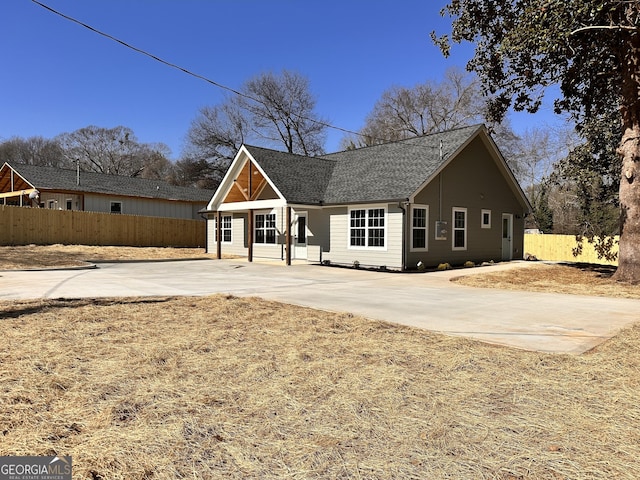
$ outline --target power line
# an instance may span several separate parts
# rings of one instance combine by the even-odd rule
[[[263,101],[257,98],[222,84],[157,56],[96,28],[61,12],[37,0],[30,0],[35,4],[60,17],[66,20],[81,26],[92,32],[104,37],[138,53],[148,57],[164,65],[178,70],[188,75],[208,83],[214,86],[238,96],[260,104],[268,108],[269,106]],[[325,122],[298,114],[294,112],[289,112],[293,115],[303,120],[312,122],[319,125],[359,137],[367,138],[381,144],[389,143],[389,140],[372,136],[364,133],[354,131]],[[414,143],[410,141],[421,137],[419,136],[393,141],[395,143],[400,141],[410,143]],[[428,150],[434,150],[438,148],[426,145],[420,145],[420,148],[424,148]],[[433,132],[433,134],[441,133],[443,132]]]
[[[120,44],[125,47],[167,66],[178,70],[186,74],[206,82],[212,85],[241,97],[268,107],[265,103],[259,99],[217,82],[197,73],[161,58],[147,51],[132,45],[114,36],[93,27],[75,18],[65,14],[46,5],[37,0],[30,0],[34,3],[54,14],[83,27],[93,32],[110,40]],[[354,135],[365,137],[367,135],[304,116],[292,112],[290,113],[303,120],[312,122],[322,126]]]

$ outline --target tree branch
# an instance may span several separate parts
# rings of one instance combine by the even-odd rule
[[[589,30],[601,29],[610,30],[619,30],[636,31],[640,31],[640,27],[628,26],[620,26],[622,25],[614,26],[606,26],[588,26],[579,28],[571,32],[570,35],[574,35],[574,34]]]

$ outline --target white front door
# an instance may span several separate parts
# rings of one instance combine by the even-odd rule
[[[513,214],[502,213],[502,261],[508,261],[512,260],[513,256],[512,238],[513,236]]]
[[[295,214],[292,231],[293,235],[292,244],[293,242],[293,259],[307,259],[307,235],[308,231],[307,224],[307,212],[296,212]]]

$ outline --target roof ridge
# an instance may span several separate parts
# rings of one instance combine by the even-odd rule
[[[243,144],[249,151],[253,148],[285,155],[299,157],[306,160],[321,160],[324,162],[335,162],[335,160],[324,158],[324,155],[315,156],[311,156],[302,154],[287,152],[271,148],[254,145],[247,144]]]
[[[94,175],[103,177],[107,177],[111,180],[118,178],[143,182],[161,183],[176,188],[195,188],[193,187],[187,187],[179,185],[175,185],[164,179],[148,178],[136,176],[99,172],[84,170],[80,170],[80,175]],[[24,163],[11,164],[10,162],[3,162],[11,168],[19,172],[20,168],[46,169],[64,172],[75,175],[78,170],[71,168],[64,168],[45,165],[22,164]]]
[[[440,131],[428,133],[423,135],[415,136],[403,139],[390,141],[373,145],[367,145],[359,148],[342,150],[323,155],[323,157],[340,154],[348,152],[359,151],[372,148],[377,148],[394,144],[409,143],[416,140],[421,140],[438,135],[449,134],[460,130],[469,129],[478,129],[484,127],[485,123],[479,123],[475,124],[462,126]]]

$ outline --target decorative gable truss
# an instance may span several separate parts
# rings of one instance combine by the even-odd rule
[[[276,245],[279,235],[283,235],[287,253],[287,264],[291,263],[292,222],[291,207],[287,205],[287,200],[252,156],[246,147],[242,146],[229,168],[218,189],[208,205],[207,210],[216,213],[214,220],[217,249],[217,256],[221,259],[221,246],[225,241],[224,235],[225,221],[229,232],[227,238],[231,239],[233,217],[224,213],[233,212],[237,214],[246,214],[247,220],[246,242],[248,259],[252,259],[253,255],[254,245]],[[282,225],[283,218],[276,222],[275,208],[283,209],[286,207],[286,226]],[[283,227],[282,232],[278,230],[279,225]]]
[[[0,203],[5,204],[9,203],[19,205],[31,205],[33,202],[33,195],[38,193],[35,187],[26,180],[6,163],[0,169]]]
[[[244,145],[234,159],[227,173],[221,183],[221,188],[218,189],[208,205],[207,210],[214,211],[226,211],[242,209],[263,208],[270,208],[284,205],[286,200],[262,169],[252,157]]]

